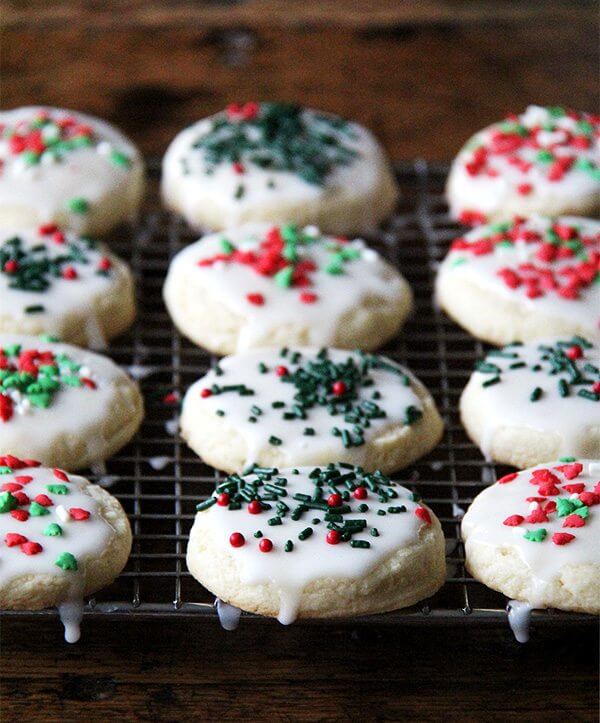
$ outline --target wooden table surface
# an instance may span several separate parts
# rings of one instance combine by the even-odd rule
[[[597,105],[596,2],[424,0],[420,2],[281,0],[217,1],[161,0],[89,1],[6,0],[2,3],[3,37],[1,101],[4,107],[38,102],[75,108],[103,116],[122,126],[148,154],[161,154],[179,128],[233,100],[287,98],[363,121],[379,135],[394,159],[449,159],[471,132],[510,111],[535,102],[593,110]],[[3,720],[137,720],[160,721],[249,719],[298,720],[597,720],[598,637],[596,628],[537,629],[530,644],[518,646],[507,628],[351,626],[282,626],[245,621],[235,633],[225,633],[212,621],[142,621],[86,620],[80,644],[65,645],[58,620],[4,621],[0,629],[1,714]]]

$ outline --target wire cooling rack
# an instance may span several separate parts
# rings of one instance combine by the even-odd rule
[[[88,477],[110,486],[128,513],[134,534],[132,553],[126,569],[117,580],[86,603],[86,616],[157,616],[166,618],[196,616],[218,623],[213,596],[191,577],[185,566],[185,549],[197,502],[209,495],[221,474],[204,464],[177,436],[178,404],[168,401],[180,397],[217,359],[181,337],[173,327],[162,301],[161,288],[172,255],[197,238],[182,221],[161,209],[158,196],[159,164],[150,165],[148,204],[137,225],[123,229],[110,240],[112,248],[131,263],[136,278],[139,316],[131,332],[112,343],[108,352],[112,358],[139,379],[146,401],[146,418],[136,440],[106,464],[106,471],[89,472]],[[485,346],[458,328],[433,303],[433,285],[436,269],[458,229],[449,218],[442,194],[447,167],[419,161],[399,166],[396,173],[403,193],[395,216],[369,242],[404,273],[415,293],[415,312],[402,331],[382,352],[412,369],[431,391],[446,422],[443,442],[427,457],[395,476],[407,486],[419,492],[440,518],[446,535],[448,582],[433,598],[401,611],[363,618],[370,623],[497,623],[506,620],[506,598],[471,579],[465,571],[463,546],[459,536],[460,518],[477,493],[507,471],[486,461],[464,433],[457,413],[458,401],[475,361],[483,355]],[[531,622],[583,623],[592,617],[553,611],[535,611]],[[243,615],[244,620],[265,620],[256,616]],[[12,615],[44,615],[53,611]]]

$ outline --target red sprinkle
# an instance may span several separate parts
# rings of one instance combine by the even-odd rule
[[[203,388],[200,393],[201,398],[207,398],[211,396],[212,396],[212,391],[208,388]]]
[[[571,514],[564,518],[563,527],[572,528],[576,528],[585,526],[585,520],[580,515],[576,514]]]
[[[533,186],[532,185],[528,183],[524,183],[517,186],[517,190],[520,195],[528,195],[532,192],[533,188]]]
[[[361,486],[359,486],[354,490],[353,495],[355,498],[360,500],[365,499],[368,497],[368,492],[366,488]]]
[[[69,513],[72,519],[79,521],[87,520],[90,516],[90,512],[81,508],[70,508]]]
[[[259,543],[259,547],[260,551],[266,553],[270,552],[273,548],[273,544],[271,540],[267,538],[262,538]]]
[[[236,548],[245,545],[245,539],[242,534],[238,532],[235,532],[230,535],[229,540],[231,546]]]
[[[566,355],[569,359],[574,360],[580,359],[584,355],[581,346],[577,345],[573,345],[566,350]]]
[[[518,473],[511,473],[504,476],[498,480],[499,485],[500,484],[505,484],[510,482],[514,480],[518,475]]]
[[[417,507],[415,510],[415,515],[427,524],[431,524],[431,517],[427,509],[423,507]]]
[[[230,502],[230,495],[227,493],[222,493],[218,495],[217,500],[217,504],[220,506],[228,506]]]
[[[10,512],[10,515],[15,519],[21,522],[25,521],[29,518],[30,514],[27,510],[19,509],[15,509]]]
[[[339,380],[334,382],[332,386],[332,391],[335,396],[341,396],[348,390],[346,385],[343,381]]]
[[[7,546],[11,547],[24,544],[28,541],[28,538],[20,534],[16,533],[7,533],[4,539]]]
[[[252,500],[248,505],[247,509],[250,514],[260,514],[262,511],[262,507],[259,501],[257,500]]]
[[[335,545],[339,543],[341,539],[341,534],[336,530],[330,530],[326,536],[326,540],[328,544]]]
[[[557,532],[552,535],[552,542],[557,545],[561,546],[569,543],[575,538],[574,534]]]
[[[35,502],[36,502],[42,506],[46,507],[53,506],[53,502],[52,501],[47,495],[43,494],[39,494],[34,498]]]
[[[265,301],[264,296],[259,293],[251,293],[246,296],[249,303],[255,305],[260,306],[264,305]]]
[[[288,376],[289,372],[286,366],[281,365],[275,368],[275,374],[279,377]]]
[[[600,495],[593,492],[585,491],[579,495],[579,500],[583,502],[586,506],[593,506],[600,503]]]
[[[329,507],[337,507],[341,506],[343,501],[341,495],[337,493],[331,493],[327,499],[327,503]]]
[[[21,549],[25,554],[30,555],[35,555],[41,552],[43,548],[38,542],[27,541],[21,545]]]
[[[66,473],[61,470],[57,468],[56,467],[53,471],[54,476],[58,479],[65,482],[69,482],[69,479]]]
[[[503,524],[507,526],[518,526],[524,521],[524,517],[517,514],[515,514],[508,517],[504,520]]]
[[[318,296],[314,293],[310,292],[301,292],[299,297],[301,302],[305,304],[310,304],[314,303],[318,300]]]
[[[566,478],[570,480],[578,476],[583,470],[583,464],[576,462],[555,467],[555,469],[563,473]],[[567,488],[565,485],[565,489]]]

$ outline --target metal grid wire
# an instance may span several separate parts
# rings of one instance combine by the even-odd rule
[[[131,332],[112,343],[108,352],[117,363],[138,374],[146,401],[147,416],[136,440],[107,463],[106,475],[115,480],[110,491],[120,499],[130,518],[134,534],[132,554],[124,573],[109,587],[87,602],[86,615],[185,617],[215,618],[214,598],[195,581],[185,569],[185,549],[197,502],[210,494],[220,474],[204,464],[176,435],[178,406],[166,404],[163,397],[173,392],[181,396],[217,359],[180,336],[173,327],[162,302],[161,289],[171,256],[197,238],[183,222],[161,209],[157,193],[158,163],[150,165],[148,204],[139,224],[130,229],[123,229],[110,240],[112,248],[131,263],[136,277],[139,317]],[[419,493],[441,519],[447,542],[448,583],[432,598],[406,610],[364,618],[371,623],[498,622],[505,620],[506,599],[470,578],[464,569],[464,551],[459,535],[460,517],[477,493],[507,470],[487,463],[462,430],[457,410],[458,399],[475,361],[483,355],[485,346],[461,330],[436,308],[431,297],[436,269],[458,229],[448,217],[442,194],[447,168],[420,161],[398,167],[397,173],[403,197],[392,220],[368,241],[404,273],[415,292],[415,312],[399,336],[381,351],[409,367],[426,385],[435,398],[446,424],[443,441],[429,456],[394,477]],[[534,612],[533,622],[584,622],[590,617],[552,611]],[[102,481],[99,473],[88,473],[93,480]]]

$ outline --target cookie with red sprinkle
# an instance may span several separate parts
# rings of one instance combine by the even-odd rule
[[[79,636],[78,627],[84,595],[89,595],[106,586],[119,574],[125,565],[131,548],[131,531],[127,517],[118,500],[100,487],[81,477],[56,469],[44,467],[34,460],[23,460],[11,454],[0,456],[0,608],[11,610],[34,610],[54,606],[58,607],[64,622],[67,642],[75,642]]]
[[[81,233],[102,234],[137,212],[143,190],[143,164],[139,152],[121,132],[106,122],[74,111],[42,106],[31,106],[0,112],[0,226],[6,228],[55,224]]]
[[[181,418],[181,431],[189,446],[213,466],[231,472],[246,468],[251,464],[286,467],[314,465],[334,460],[353,463],[369,471],[380,470],[386,474],[408,465],[435,447],[442,435],[443,423],[431,396],[421,382],[405,368],[383,356],[332,349],[285,348],[280,350],[254,350],[223,358],[218,365],[190,387],[184,399]]]
[[[590,219],[571,217],[550,218],[536,216],[528,219],[517,219],[479,227],[455,240],[440,267],[436,283],[436,293],[439,303],[454,320],[477,337],[498,345],[518,341],[529,341],[546,336],[576,334],[600,340],[600,222]]]
[[[163,161],[163,196],[167,205],[184,216],[192,227],[218,230],[252,222],[294,222],[299,224],[316,223],[331,234],[363,233],[375,227],[392,212],[398,195],[395,179],[382,148],[368,130],[357,124],[332,115],[291,104],[271,102],[231,103],[224,111],[198,122],[181,132],[172,142]]]
[[[569,457],[522,471],[506,483],[495,483],[476,497],[463,518],[462,535],[465,544],[466,566],[471,575],[488,586],[535,608],[553,608],[600,614],[600,496],[597,491],[600,477],[600,460],[580,459]]]
[[[452,216],[468,226],[535,214],[563,214],[596,215],[600,210],[600,116],[558,107],[529,106],[523,114],[510,116],[484,129],[472,137],[459,153],[452,166],[447,185],[447,196]]]
[[[412,294],[404,277],[377,253],[361,240],[323,234],[316,226],[253,224],[206,236],[182,250],[171,263],[163,291],[166,307],[179,330],[196,343],[220,354],[228,354],[252,348],[290,345],[331,346],[369,350],[379,347],[398,331],[412,307]]]
[[[107,340],[123,332],[133,321],[135,314],[134,282],[129,267],[105,246],[88,237],[84,237],[61,229],[54,224],[45,224],[35,228],[0,231],[0,331],[33,334],[49,334],[69,342],[98,347],[104,346]]]
[[[469,435],[479,446],[487,458],[519,467],[527,467],[566,455],[600,457],[600,346],[582,337],[559,337],[523,344],[515,343],[490,352],[478,363],[460,399],[461,419]]]
[[[137,384],[110,359],[74,346],[45,340],[38,337],[12,334],[0,334],[0,454],[16,454],[23,457],[32,456],[46,464],[64,469],[80,469],[107,459],[132,439],[143,419],[143,400]]]
[[[276,618],[287,625],[298,618],[344,617],[388,611],[408,606],[434,594],[445,581],[444,539],[439,520],[413,493],[379,472],[367,473],[361,468],[342,463],[316,467],[287,468],[257,467],[242,476],[234,474],[218,484],[212,496],[198,504],[187,552],[187,565],[193,576],[220,599],[244,610]]]

